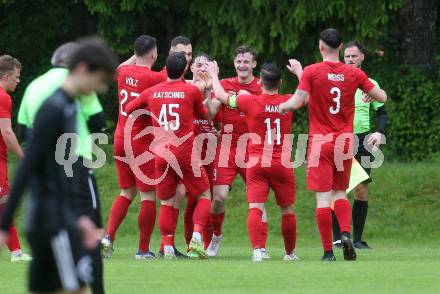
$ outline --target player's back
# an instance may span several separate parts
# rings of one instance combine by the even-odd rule
[[[346,65],[340,62],[337,63],[324,61],[320,63],[310,65],[305,68],[299,87],[300,90],[307,90],[310,94],[308,103],[309,113],[309,134],[326,134],[333,133],[337,134],[353,132],[354,107],[355,103],[354,96],[357,89],[365,84],[366,75],[361,70]],[[304,84],[305,79],[309,85]]]
[[[147,100],[149,109],[155,117],[152,124],[156,127],[161,127],[166,132],[172,131],[176,137],[180,138],[190,134],[190,138],[185,142],[192,144],[194,136],[194,116],[205,117],[207,113],[203,106],[201,93],[198,88],[181,80],[176,81],[166,81],[151,88],[142,94]]]
[[[124,130],[128,115],[125,111],[125,106],[140,95],[144,91],[149,88],[166,80],[166,74],[153,71],[147,67],[135,65],[127,65],[118,67],[117,74],[119,109],[118,114],[118,122],[116,132],[117,134],[122,135]],[[133,127],[133,132],[137,133],[141,131],[146,127],[151,124],[151,118],[142,116],[135,121]]]
[[[237,138],[243,134],[248,133],[248,128],[246,124],[246,120],[243,113],[239,110],[231,107],[227,105],[222,104],[221,112],[219,115],[220,118],[221,116],[222,128],[228,124],[232,124],[233,128],[232,134]],[[254,77],[251,83],[247,84],[241,84],[236,76],[232,78],[226,78],[220,81],[224,89],[224,90],[230,94],[237,95],[240,90],[244,90],[250,93],[256,95],[261,94],[261,84],[258,78]]]
[[[242,95],[238,96],[237,103],[238,108],[242,110],[245,114],[247,124],[249,129],[249,133],[257,134],[262,140],[258,142],[250,140],[248,147],[249,155],[254,155],[261,156],[263,153],[268,155],[272,154],[272,158],[280,158],[283,150],[284,139],[286,135],[290,135],[291,131],[291,126],[293,118],[293,113],[280,114],[279,111],[278,105],[288,100],[293,95],[289,94],[282,95],[278,94],[268,95],[270,94],[263,94],[261,95]]]

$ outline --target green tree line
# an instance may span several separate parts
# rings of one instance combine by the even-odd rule
[[[381,0],[360,1],[338,0],[331,1],[317,0],[221,0],[183,0],[179,1],[161,0],[67,0],[63,1],[47,0],[34,1],[18,0],[0,0],[0,54],[7,53],[15,56],[23,62],[22,85],[14,95],[16,110],[24,89],[30,80],[48,69],[51,54],[56,47],[64,42],[88,35],[99,35],[105,38],[123,60],[132,54],[132,45],[135,38],[141,34],[149,34],[158,38],[160,58],[156,68],[161,67],[169,49],[169,42],[175,35],[184,35],[191,38],[195,52],[207,52],[220,63],[222,76],[233,76],[232,52],[238,45],[245,44],[257,48],[259,64],[269,61],[284,66],[289,58],[297,58],[305,65],[318,61],[317,38],[320,31],[328,26],[338,28],[344,36],[344,41],[355,40],[365,45],[368,50],[364,70],[388,92],[390,99],[388,104],[389,122],[385,151],[390,158],[409,160],[428,158],[440,151],[440,119],[437,114],[440,104],[440,87],[437,63],[439,58],[440,22],[439,18],[440,2],[435,0]],[[102,100],[108,115],[115,123],[117,110],[116,94],[112,91]],[[307,128],[306,109],[296,113],[296,122],[293,128],[296,132],[305,132]],[[287,93],[294,91],[297,81],[286,72],[283,81],[283,91]],[[385,54],[376,54],[379,50]]]

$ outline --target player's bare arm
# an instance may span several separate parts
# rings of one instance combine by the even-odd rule
[[[287,112],[292,112],[304,106],[307,102],[308,97],[309,93],[305,91],[297,89],[294,95],[287,101],[279,105],[279,111],[282,115],[283,114]]]
[[[212,81],[212,87],[214,91],[215,97],[222,103],[227,104],[227,101],[229,97],[229,95],[224,89],[221,84],[220,80],[218,76],[219,70],[217,63],[216,64],[216,61],[208,63],[207,67],[207,71],[211,77]]]
[[[118,68],[122,66],[129,65],[135,65],[136,63],[136,55],[132,55],[131,57],[119,65]]]
[[[299,81],[301,77],[303,72],[303,68],[301,64],[298,60],[294,59],[289,59],[289,64],[287,65],[286,66],[289,71],[297,77]]]
[[[383,103],[385,103],[387,99],[387,95],[386,92],[378,87],[374,87],[368,94],[369,95],[364,95],[363,100],[365,103],[370,102],[377,101]]]
[[[11,123],[11,119],[9,118],[1,118],[0,121],[0,128],[1,134],[8,148],[8,150],[15,154],[19,159],[22,159],[24,155],[23,151],[19,144],[15,134],[12,129]]]

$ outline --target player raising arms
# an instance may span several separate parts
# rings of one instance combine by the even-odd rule
[[[309,141],[307,163],[307,188],[316,192],[317,203],[316,218],[324,251],[323,261],[334,261],[335,259],[332,248],[332,217],[330,205],[334,199],[334,210],[340,226],[344,256],[345,260],[356,260],[356,254],[350,236],[350,223],[351,209],[346,194],[349,182],[352,157],[354,103],[354,95],[358,87],[375,100],[385,102],[387,98],[386,93],[374,85],[363,71],[344,64],[339,61],[339,52],[342,47],[342,39],[338,31],[330,28],[323,31],[319,37],[319,49],[324,61],[305,67],[295,94],[286,102],[280,104],[279,109],[280,113],[296,110],[304,105],[308,97],[309,125]]]
[[[214,162],[213,179],[213,201],[211,209],[210,223],[213,233],[211,242],[207,250],[208,256],[216,256],[220,248],[222,237],[222,226],[225,215],[225,202],[232,184],[238,173],[246,182],[246,169],[244,165],[238,165],[236,161],[236,153],[246,154],[246,149],[239,150],[238,143],[239,138],[244,134],[248,133],[248,129],[245,117],[243,112],[237,109],[224,104],[217,100],[213,100],[213,105],[212,115],[217,115],[216,120],[220,121],[222,125],[220,139],[217,146],[217,154]],[[225,91],[231,94],[237,94],[243,90],[251,94],[261,94],[261,85],[259,79],[252,74],[257,64],[256,60],[257,56],[255,49],[244,46],[239,46],[234,53],[234,66],[236,70],[237,76],[232,78],[228,78],[221,80],[221,84]],[[267,224],[265,210],[263,213],[263,234],[262,245],[263,255],[268,258],[265,247],[267,236]],[[226,161],[219,159],[225,151],[230,153]]]
[[[193,218],[194,228],[189,248],[201,258],[205,258],[206,254],[203,247],[202,233],[209,218],[209,212],[211,205],[211,196],[208,177],[204,168],[196,158],[191,155],[194,142],[194,115],[207,118],[207,113],[202,102],[202,94],[196,86],[187,83],[182,79],[187,65],[187,60],[182,52],[170,54],[166,60],[166,69],[168,76],[168,80],[143,92],[139,98],[127,105],[127,112],[130,113],[136,109],[148,107],[152,114],[155,137],[157,141],[153,149],[156,155],[155,168],[156,179],[163,178],[156,186],[157,197],[161,200],[161,205],[159,217],[159,225],[164,246],[164,257],[170,259],[175,258],[173,243],[175,226],[174,221],[174,206],[177,185],[181,181],[185,186],[190,196],[196,197],[198,203],[194,211]]]
[[[281,209],[282,216],[281,229],[284,240],[286,254],[283,260],[288,261],[300,260],[294,253],[296,241],[296,218],[293,208],[295,197],[295,183],[293,165],[283,165],[282,161],[291,162],[291,148],[282,148],[286,141],[290,146],[290,135],[293,113],[280,114],[278,108],[279,104],[288,100],[292,95],[281,95],[277,92],[281,84],[281,71],[275,64],[267,63],[261,67],[260,79],[262,83],[262,94],[258,95],[246,94],[229,94],[224,91],[218,79],[213,78],[213,87],[217,97],[221,102],[244,112],[250,133],[258,136],[252,139],[248,146],[249,160],[246,175],[246,192],[249,205],[249,212],[247,222],[249,236],[253,250],[252,261],[259,262],[263,260],[261,249],[263,234],[262,216],[265,202],[267,202],[270,187],[274,191],[277,203]],[[215,75],[217,71],[212,62],[207,71]]]
[[[142,35],[135,40],[134,47],[134,56],[119,66],[117,73],[119,104],[119,110],[118,121],[114,137],[114,154],[116,158],[116,168],[118,176],[118,183],[121,190],[120,194],[115,200],[111,209],[107,229],[107,234],[102,241],[103,256],[108,258],[112,256],[116,232],[126,215],[129,207],[139,190],[141,199],[141,206],[138,219],[139,231],[139,246],[135,259],[146,259],[155,257],[149,249],[149,244],[156,218],[155,187],[141,181],[132,170],[129,163],[117,158],[126,158],[127,156],[124,146],[124,140],[131,140],[133,154],[136,158],[146,150],[153,139],[152,135],[147,135],[137,139],[132,139],[151,124],[151,117],[141,116],[135,121],[131,130],[125,128],[128,115],[125,108],[128,103],[136,98],[146,89],[166,80],[166,75],[151,70],[157,59],[157,43],[155,38],[147,35]],[[141,171],[150,178],[154,178],[154,161],[152,160],[140,166]]]
[[[11,122],[12,112],[12,100],[8,93],[9,92],[14,92],[20,80],[21,63],[18,60],[8,55],[2,55],[0,58],[0,221],[2,216],[4,208],[8,199],[9,190],[8,179],[8,150],[12,152],[21,160],[23,157],[23,152],[13,131]],[[22,260],[27,261],[31,259],[29,255],[22,253],[16,226],[11,225],[8,232],[10,236],[7,245],[11,253],[11,262],[20,261]]]

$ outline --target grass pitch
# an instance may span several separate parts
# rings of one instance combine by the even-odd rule
[[[358,251],[358,262],[344,262],[341,251],[336,251],[337,262],[331,264],[319,262],[322,252],[314,217],[315,200],[313,194],[305,191],[304,170],[300,168],[296,172],[298,188],[296,207],[298,223],[298,239],[296,253],[302,259],[298,262],[283,262],[283,247],[280,229],[280,213],[272,197],[268,204],[269,222],[268,249],[272,259],[259,264],[250,263],[251,253],[246,230],[246,207],[243,183],[239,180],[235,183],[228,202],[224,228],[224,240],[219,257],[204,261],[194,260],[164,261],[133,260],[137,246],[137,214],[140,204],[135,200],[117,235],[115,255],[112,260],[105,260],[105,281],[107,293],[269,293],[335,293],[339,292],[364,293],[440,293],[440,180],[439,159],[433,162],[409,164],[397,163],[388,163],[373,172],[374,180],[370,190],[369,213],[364,238],[375,249],[367,251]],[[0,252],[0,293],[26,293],[26,263],[10,264],[7,249]],[[110,205],[118,191],[114,167],[110,164],[97,172],[103,206],[103,216],[107,218]],[[184,250],[182,221],[180,217],[175,243],[179,249]],[[159,235],[157,229],[153,237],[151,246],[156,252],[159,245]]]

